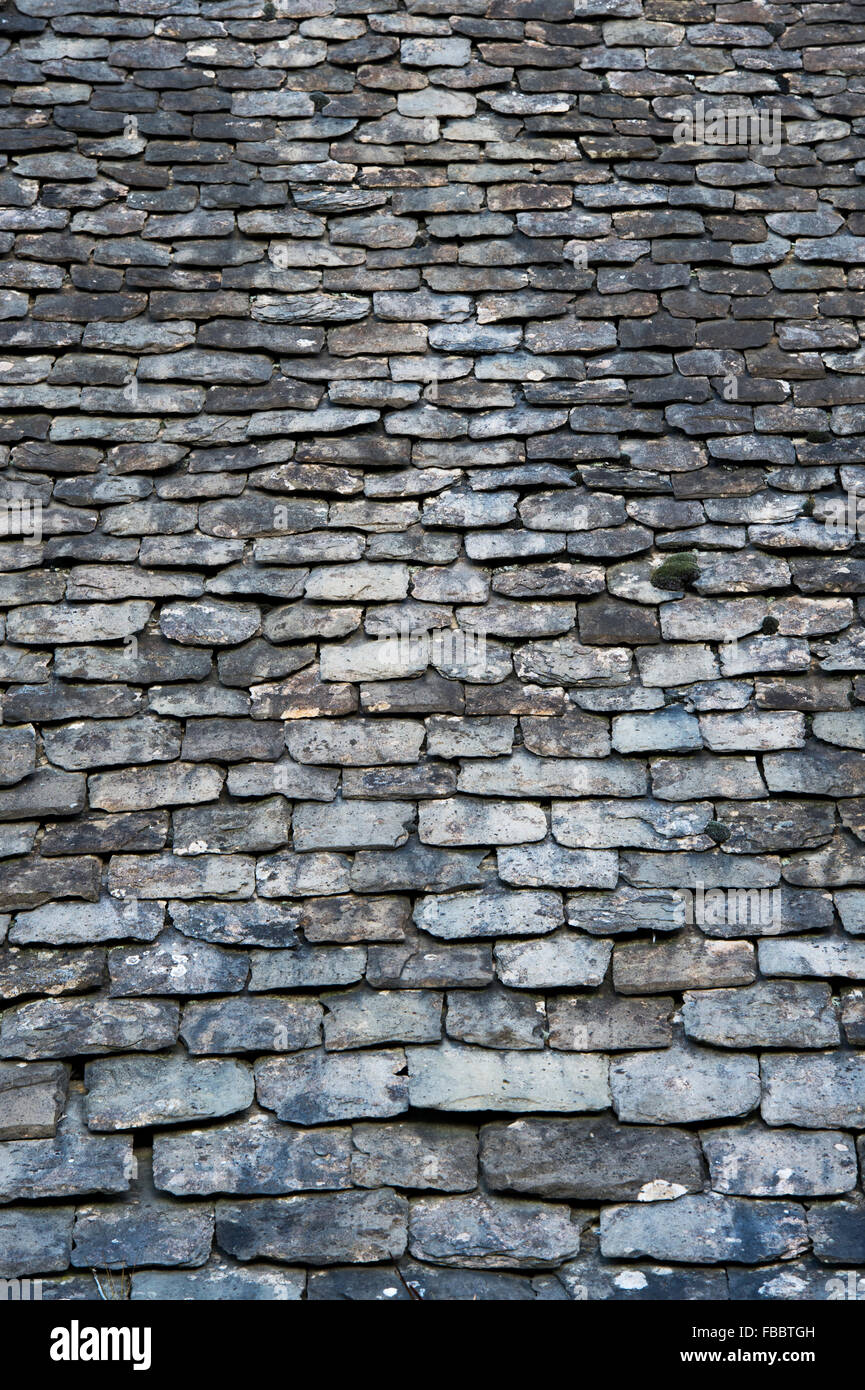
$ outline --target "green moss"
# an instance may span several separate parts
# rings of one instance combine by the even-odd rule
[[[699,576],[700,571],[696,555],[691,552],[679,552],[670,556],[659,566],[653,570],[651,575],[652,583],[658,588],[668,590],[681,590],[692,586]]]
[[[815,507],[815,500],[813,495],[809,495],[806,500],[801,509],[804,516],[809,517],[813,515]]]
[[[705,827],[705,834],[717,844],[720,844],[729,839],[731,833],[729,829],[720,822],[716,820],[710,820]]]

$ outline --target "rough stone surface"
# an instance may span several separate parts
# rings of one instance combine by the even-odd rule
[[[694,1136],[683,1130],[620,1125],[605,1116],[596,1119],[526,1120],[486,1125],[481,1130],[481,1169],[490,1190],[529,1193],[548,1198],[596,1201],[613,1200],[648,1200],[674,1197],[703,1188],[699,1147]]]
[[[617,1059],[611,1065],[610,1080],[614,1107],[620,1120],[635,1123],[673,1124],[748,1114],[760,1103],[760,1078],[756,1056],[741,1052],[725,1054],[687,1044],[666,1051],[649,1051]]]
[[[405,1054],[399,1049],[328,1054],[311,1050],[292,1057],[267,1059],[255,1064],[256,1094],[261,1105],[274,1111],[279,1119],[298,1124],[314,1124],[351,1119],[398,1115],[408,1109],[408,1085],[405,1075]]]
[[[860,6],[681,0],[134,0],[9,0],[0,17],[0,1277],[41,1277],[46,1300],[101,1300],[99,1268],[132,1300],[658,1301],[828,1299],[838,1270],[865,1270],[861,1136],[865,1126],[865,558],[865,31]]]
[[[52,1137],[38,1138],[23,1136],[16,1142],[5,1142],[0,1149],[0,1202],[74,1196],[92,1193],[123,1193],[129,1188],[133,1175],[133,1149],[131,1135],[102,1135],[89,1132],[86,1125],[81,1094],[77,1092],[70,1095],[65,1113]]]
[[[5,1141],[53,1138],[65,1104],[68,1084],[68,1068],[58,1063],[40,1063],[2,1062],[0,1066],[0,1139]]]
[[[796,1257],[807,1249],[808,1241],[804,1207],[792,1204],[706,1194],[679,1197],[670,1209],[661,1203],[606,1208],[601,1217],[601,1248],[604,1255],[614,1258],[643,1256],[692,1262],[762,1264],[772,1259]]]
[[[282,1124],[269,1112],[253,1112],[246,1116],[200,1130],[181,1130],[154,1135],[153,1174],[156,1188],[176,1196],[206,1196],[222,1193],[262,1196],[308,1190],[339,1189],[349,1187],[352,1152],[350,1134],[348,1129],[304,1130]]]
[[[796,1130],[766,1129],[758,1124],[705,1131],[701,1135],[702,1148],[709,1166],[713,1190],[723,1193],[761,1197],[782,1196],[824,1197],[851,1191],[857,1184],[856,1150],[851,1139],[838,1131],[806,1132]]]
[[[374,1191],[264,1199],[235,1204],[220,1201],[216,1208],[216,1234],[220,1247],[230,1255],[244,1261],[259,1257],[317,1266],[348,1262],[367,1263],[391,1260],[405,1252],[407,1237],[408,1201],[391,1189],[381,1188]]]
[[[579,1227],[567,1205],[550,1203],[544,1205],[493,1196],[473,1195],[467,1197],[418,1198],[411,1203],[408,1248],[416,1258],[439,1264],[484,1269],[531,1268],[551,1268],[579,1251]]]
[[[85,1072],[86,1097],[85,1108],[88,1127],[96,1131],[114,1131],[143,1126],[187,1122],[203,1118],[215,1118],[246,1109],[253,1096],[253,1076],[248,1066],[236,1061],[191,1061],[179,1054],[151,1058],[128,1056],[88,1063]]]

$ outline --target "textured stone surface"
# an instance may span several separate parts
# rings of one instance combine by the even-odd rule
[[[352,1131],[351,1180],[359,1187],[389,1186],[455,1192],[470,1190],[476,1186],[478,1174],[478,1142],[475,1130],[456,1125],[421,1122],[400,1122],[393,1124],[355,1124]]]
[[[305,1273],[296,1269],[264,1265],[235,1266],[215,1259],[206,1266],[195,1269],[135,1272],[131,1277],[130,1301],[201,1301],[224,1300],[260,1301],[299,1301],[305,1289]]]
[[[128,1190],[133,1174],[133,1152],[131,1135],[91,1135],[86,1126],[81,1094],[70,1095],[66,1110],[52,1138],[37,1138],[22,1136],[17,1142],[5,1142],[0,1150],[0,1202],[71,1196],[92,1193],[119,1193]]]
[[[809,1128],[822,1128],[828,1124],[856,1130],[865,1128],[865,1057],[860,1053],[839,1053],[823,1052],[800,1057],[793,1053],[766,1054],[761,1064],[763,1090],[762,1115],[770,1125],[791,1124]]]
[[[739,990],[724,989],[686,992],[682,1014],[686,1035],[722,1047],[752,1046],[785,1046],[810,1047],[833,1046],[841,1040],[828,985],[788,981],[760,981],[748,988]]]
[[[0,13],[0,1265],[43,1278],[45,1299],[101,1300],[100,1267],[134,1300],[494,1301],[828,1299],[833,1270],[864,1268],[862,1184],[852,1149],[865,1124],[865,472],[864,43],[860,7],[644,0],[393,0],[364,8],[337,0],[17,1]]]
[[[0,1017],[0,1054],[9,1057],[40,1058],[122,1051],[127,1048],[154,1051],[173,1044],[177,1036],[179,1017],[177,1005],[162,1001],[116,1000],[85,997],[81,999],[38,1000],[9,1007]]]
[[[88,1063],[85,1071],[86,1099],[85,1110],[88,1126],[95,1131],[115,1131],[132,1127],[185,1122],[203,1118],[214,1118],[247,1108],[253,1096],[253,1077],[249,1068],[238,1061],[190,1061],[181,1055],[148,1058],[129,1056]]]
[[[23,1208],[5,1208],[0,1213],[0,1277],[14,1278],[66,1270],[70,1265],[72,1230],[75,1214],[75,1207],[53,1206],[40,1207],[31,1205]]]
[[[213,1211],[206,1205],[185,1205],[145,1199],[121,1204],[78,1207],[73,1231],[72,1265],[77,1267],[123,1270],[126,1265],[182,1266],[202,1264],[210,1252],[213,1236]]]
[[[224,1193],[251,1195],[273,1195],[305,1190],[336,1189],[350,1186],[351,1141],[348,1129],[302,1130],[284,1125],[268,1112],[254,1112],[250,1115],[205,1129],[158,1133],[154,1136],[153,1169],[155,1187],[177,1196],[200,1196]]]
[[[243,1261],[261,1256],[282,1261],[324,1265],[346,1262],[371,1263],[400,1257],[406,1247],[408,1207],[406,1199],[388,1188],[367,1192],[260,1199],[240,1204],[218,1203],[216,1209],[216,1234],[221,1249]]]
[[[857,1183],[856,1151],[851,1139],[838,1131],[810,1132],[765,1129],[757,1124],[702,1132],[701,1142],[710,1170],[712,1186],[717,1192],[761,1197],[778,1196],[801,1196],[822,1197],[850,1191]]]
[[[804,1208],[793,1204],[701,1194],[677,1198],[675,1205],[649,1204],[606,1208],[601,1217],[601,1250],[608,1257],[631,1257],[643,1255],[656,1259],[669,1259],[698,1262],[760,1264],[774,1258],[791,1258],[804,1252],[808,1243]]]
[[[279,1119],[298,1124],[312,1124],[351,1119],[398,1115],[408,1108],[408,1086],[405,1076],[405,1054],[399,1049],[332,1054],[310,1051],[291,1057],[267,1059],[256,1064],[256,1094],[261,1105],[274,1111]]]
[[[694,1136],[683,1130],[620,1125],[605,1116],[596,1119],[524,1120],[484,1126],[481,1131],[481,1170],[492,1191],[512,1191],[545,1197],[595,1201],[631,1199],[646,1200],[668,1198],[703,1188],[699,1148]]]
[[[0,1066],[0,1139],[5,1141],[53,1138],[65,1104],[68,1084],[68,1069],[60,1063],[38,1063],[4,1062]]]
[[[602,1056],[573,1057],[516,1051],[491,1052],[481,1049],[448,1044],[436,1049],[407,1048],[409,1075],[409,1095],[412,1105],[422,1108],[461,1111],[490,1110],[600,1110],[608,1106],[607,1059]]]
[[[466,1197],[418,1198],[411,1203],[408,1246],[413,1256],[438,1264],[484,1269],[553,1267],[579,1251],[579,1227],[567,1206],[558,1204],[537,1204],[504,1198],[475,1195]]]
[[[747,1114],[760,1103],[760,1082],[757,1058],[746,1053],[716,1053],[711,1050],[684,1045],[665,1051],[650,1051],[612,1061],[610,1076],[614,1107],[620,1120],[655,1124],[680,1123]]]

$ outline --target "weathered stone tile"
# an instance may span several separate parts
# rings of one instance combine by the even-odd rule
[[[371,945],[368,951],[367,979],[374,988],[414,988],[473,987],[486,985],[494,979],[491,945],[444,944],[420,932],[410,932],[399,944]]]
[[[235,1204],[220,1201],[216,1206],[216,1239],[219,1247],[240,1260],[250,1260],[259,1257],[322,1266],[351,1262],[360,1264],[394,1260],[404,1253],[407,1240],[408,1201],[385,1187],[375,1191],[265,1199]]]
[[[703,798],[728,798],[732,800],[752,800],[767,797],[767,789],[755,757],[739,757],[700,753],[690,757],[658,758],[651,763],[651,789],[654,796],[664,801],[697,800]],[[772,756],[784,757],[789,755],[769,755],[765,761],[770,762]]]
[[[248,997],[241,995],[204,1002],[194,1001],[184,1005],[180,1030],[180,1036],[191,1054],[224,1054],[253,1052],[288,1051],[317,1046],[321,1040],[321,1006],[316,999],[273,996]]]
[[[480,800],[457,796],[438,802],[422,802],[418,809],[418,835],[423,844],[447,846],[501,844],[521,844],[544,839],[548,825],[543,810],[537,803],[501,800]]]
[[[595,1118],[559,1120],[530,1119],[484,1125],[480,1132],[481,1170],[490,1190],[527,1193],[545,1198],[579,1200],[624,1200],[655,1201],[702,1189],[703,1180],[699,1146],[695,1136],[685,1130],[619,1125],[609,1116]]]
[[[300,763],[330,763],[339,765],[364,767],[379,763],[411,763],[417,760],[424,735],[423,725],[416,720],[354,719],[345,721],[328,719],[295,719],[286,726],[286,744],[292,757]]]
[[[161,932],[164,918],[164,903],[133,900],[126,902],[102,896],[94,903],[69,902],[61,904],[49,904],[16,914],[9,935],[10,944],[76,945],[128,939],[151,941]]]
[[[753,1124],[701,1132],[700,1139],[710,1169],[712,1189],[720,1193],[760,1197],[789,1196],[830,1196],[847,1192],[856,1186],[857,1176],[855,1148],[851,1139],[838,1131],[810,1132],[766,1128]]]
[[[409,926],[411,905],[409,897],[362,897],[349,894],[309,899],[304,902],[299,921],[308,943],[337,943],[395,941],[402,941]]]
[[[789,1259],[805,1252],[808,1242],[804,1208],[795,1204],[704,1194],[679,1197],[673,1206],[661,1203],[605,1208],[601,1214],[601,1250],[605,1257],[669,1259],[690,1262],[761,1264],[778,1257]]]
[[[98,997],[85,997],[80,999],[39,999],[7,1008],[0,1016],[0,1052],[5,1057],[40,1058],[58,1058],[79,1054],[101,1054],[133,1048],[149,1051],[172,1045],[176,1041],[179,1021],[178,1006],[163,1001],[111,1000]]]
[[[168,902],[169,915],[177,931],[188,937],[226,946],[254,946],[290,949],[297,945],[296,935],[300,914],[297,903],[276,903],[253,898],[246,901],[226,902],[199,899],[191,903],[178,900]]]
[[[69,770],[86,770],[120,763],[172,761],[180,753],[180,727],[176,722],[143,715],[132,719],[83,720],[43,732],[43,743],[46,754],[53,764]]]
[[[289,949],[275,949],[251,952],[250,959],[251,965],[248,989],[252,992],[264,991],[308,985],[319,987],[354,983],[363,977],[366,965],[367,951],[365,947],[353,946],[307,946],[292,940]],[[271,940],[258,943],[276,948],[286,943]]]
[[[855,1199],[811,1206],[808,1213],[808,1228],[815,1256],[828,1264],[861,1265],[865,1248],[865,1209],[860,1199]],[[846,1291],[849,1292],[849,1278]]]
[[[623,884],[612,892],[585,892],[567,899],[566,916],[568,924],[594,936],[611,936],[645,930],[668,932],[678,930],[687,918],[682,892],[668,889],[636,888]]]
[[[641,796],[645,791],[645,772],[640,763],[625,762],[621,759],[540,759],[529,753],[515,753],[512,758],[488,759],[483,762],[464,762],[459,778],[459,790],[481,795],[504,796],[564,796],[571,795],[600,796]]]
[[[601,992],[595,995],[558,995],[548,999],[549,1045],[555,1049],[569,1051],[611,1051],[652,1049],[669,1045],[672,1041],[672,1027],[670,1021],[675,1002],[668,996],[644,998],[622,998],[612,993]]]
[[[855,1129],[865,1128],[865,1060],[860,1053],[816,1052],[806,1055],[780,1052],[764,1055],[761,1064],[763,1090],[762,1115],[769,1125],[791,1124],[810,1129],[824,1129],[828,1124]]]
[[[172,820],[174,853],[197,855],[204,853],[260,852],[273,850],[285,845],[289,837],[290,811],[284,798],[276,796],[266,799],[234,805],[207,806],[175,810]]]
[[[123,850],[147,852],[164,849],[169,833],[169,818],[167,812],[152,814],[130,812],[104,815],[86,814],[71,822],[54,822],[47,825],[40,846],[41,853],[48,856],[75,853],[109,854]]]
[[[694,1265],[654,1265],[643,1262],[638,1266],[600,1257],[591,1249],[563,1267],[557,1272],[559,1281],[568,1291],[571,1298],[581,1301],[597,1300],[626,1302],[661,1301],[725,1301],[728,1297],[728,1277],[735,1271]],[[750,1275],[752,1271],[737,1271],[737,1277]],[[786,1270],[787,1266],[774,1267]]]
[[[35,734],[32,726],[23,725],[0,730],[0,758],[2,762],[0,769],[0,785],[8,786],[20,783],[23,778],[35,771]]]
[[[186,1266],[203,1264],[210,1253],[213,1238],[214,1220],[212,1207],[199,1204],[185,1206],[152,1198],[146,1200],[78,1207],[73,1233],[72,1265],[79,1268],[121,1269],[142,1265]]]
[[[85,1126],[81,1094],[77,1091],[69,1095],[68,1105],[53,1137],[19,1136],[18,1140],[5,1143],[0,1151],[0,1202],[76,1196],[91,1193],[110,1193],[127,1192],[133,1175],[132,1139],[127,1135],[111,1136],[90,1134]]]
[[[180,933],[168,931],[163,933],[152,945],[131,947],[121,946],[112,948],[108,953],[109,993],[120,996],[229,993],[241,990],[246,982],[248,971],[248,958],[240,953],[231,953],[218,946],[191,939]]]
[[[768,976],[811,977],[861,979],[865,977],[865,942],[850,940],[840,934],[811,939],[792,937],[776,940],[759,942],[758,956],[761,972]]]
[[[548,1111],[601,1110],[609,1105],[606,1057],[600,1055],[568,1056],[516,1051],[493,1051],[447,1043],[435,1048],[408,1048],[409,1095],[412,1106],[453,1111],[497,1110],[514,1111]]]
[[[579,1252],[579,1228],[569,1208],[562,1204],[543,1204],[477,1194],[472,1196],[417,1198],[410,1202],[409,1249],[414,1258],[441,1265],[483,1269],[520,1268],[551,1268]]]
[[[851,1286],[860,1293],[865,1285],[855,1271],[850,1274],[832,1271],[814,1261],[787,1262],[751,1269],[730,1267],[726,1273],[732,1299],[746,1301],[832,1301],[848,1298]]]
[[[564,916],[560,894],[551,891],[509,890],[497,888],[427,896],[419,899],[413,913],[413,919],[419,928],[440,939],[449,940],[496,936],[546,934],[562,924]]]
[[[98,900],[101,865],[99,860],[91,856],[74,856],[45,859],[33,855],[9,860],[4,867],[4,878],[0,891],[0,910],[15,911],[39,907],[55,899],[84,899],[92,902]]]
[[[565,986],[597,986],[603,981],[611,956],[613,947],[610,941],[596,940],[571,933],[561,933],[542,941],[534,941],[497,944],[494,949],[497,973],[503,984],[517,988],[553,988]]]
[[[728,985],[749,985],[756,979],[757,965],[753,944],[743,941],[708,941],[699,933],[681,935],[660,943],[629,942],[616,944],[613,954],[613,982],[616,992],[627,995],[634,995],[697,989],[713,989]]]
[[[309,895],[342,893],[349,887],[351,862],[345,855],[325,853],[311,853],[301,854],[285,851],[257,860],[256,871],[259,892],[265,897],[299,897]]]
[[[436,1042],[442,1037],[442,1012],[443,996],[439,993],[421,990],[375,990],[361,987],[344,994],[328,994],[325,998],[324,1040],[327,1051],[339,1051],[388,1043],[415,1043]]]
[[[132,767],[122,771],[97,774],[86,779],[91,807],[111,812],[143,811],[165,806],[184,805],[215,801],[218,797],[225,778],[224,772],[215,766],[202,763],[176,761],[163,767]]]
[[[13,999],[32,994],[58,995],[68,993],[78,993],[101,986],[105,975],[105,954],[101,950],[79,951],[53,951],[25,950],[12,947],[0,955],[0,998]]]
[[[235,1266],[223,1261],[215,1260],[203,1266],[187,1270],[157,1270],[134,1272],[131,1281],[130,1301],[210,1301],[214,1300],[299,1301],[305,1289],[306,1275],[303,1270],[264,1265]]]
[[[10,789],[0,789],[0,822],[13,822],[36,816],[72,815],[84,809],[86,797],[86,779],[82,774],[59,772],[46,767],[39,769]]]
[[[110,862],[108,874],[108,890],[111,895],[118,898],[151,899],[169,897],[192,899],[203,897],[220,897],[230,899],[243,899],[253,896],[255,886],[254,859],[244,855],[210,854],[184,858],[167,853],[159,855],[114,855]]]
[[[0,1275],[5,1278],[17,1278],[66,1270],[70,1262],[73,1223],[75,1216],[75,1207],[29,1205],[25,1207],[8,1207],[0,1210]]]
[[[713,813],[710,802],[673,805],[642,797],[617,801],[588,798],[576,801],[553,801],[551,821],[553,835],[560,844],[588,848],[634,848],[650,850],[667,850],[708,849],[713,842],[704,833]]]
[[[352,1142],[350,1129],[305,1130],[286,1125],[267,1112],[253,1111],[247,1116],[203,1129],[171,1131],[154,1135],[153,1174],[155,1187],[176,1196],[210,1196],[224,1193],[248,1196],[268,1196],[299,1191],[343,1189],[351,1185]]]
[[[441,891],[453,888],[480,886],[486,879],[479,867],[486,851],[434,848],[410,840],[404,847],[392,850],[360,850],[354,856],[350,872],[350,887],[359,892],[420,889],[428,891]]]
[[[618,880],[617,855],[603,851],[566,849],[548,840],[533,849],[521,846],[514,848],[497,850],[498,873],[503,882],[519,886],[537,887],[548,886],[606,888],[614,888]]]
[[[832,838],[835,822],[834,805],[825,801],[803,801],[774,797],[767,803],[728,802],[715,804],[716,820],[730,833],[722,842],[725,854],[770,853],[780,851],[790,851],[819,846]]]
[[[116,641],[130,637],[144,628],[154,607],[153,603],[141,599],[115,604],[101,603],[76,606],[63,604],[22,606],[13,610],[7,621],[7,637],[9,641],[29,645],[45,645]]]
[[[447,997],[446,1034],[454,1040],[484,1047],[508,1049],[536,1049],[543,1048],[546,1022],[544,999],[537,995],[523,995],[495,986],[485,990],[450,991]]]
[[[53,1138],[66,1101],[69,1076],[68,1068],[60,1063],[44,1063],[3,1062],[0,1066],[0,1139],[7,1141]]]
[[[625,714],[613,718],[612,742],[616,750],[621,753],[671,752],[684,753],[702,748],[701,723],[680,706],[672,705],[661,711],[644,714]]]
[[[674,1124],[749,1114],[761,1101],[758,1058],[745,1053],[718,1053],[686,1043],[678,1043],[671,1049],[615,1058],[611,1063],[610,1078],[614,1109],[620,1120],[631,1123]]]
[[[187,1123],[206,1118],[216,1118],[245,1109],[251,1104],[254,1092],[253,1074],[249,1067],[239,1061],[190,1061],[181,1054],[153,1057],[130,1055],[89,1062],[85,1069],[85,1111],[88,1127],[94,1131],[113,1131],[171,1123]]]
[[[683,1019],[687,1036],[722,1047],[772,1046],[821,1047],[837,1045],[841,1039],[829,985],[786,981],[759,980],[743,989],[689,990],[684,995]]]
[[[770,792],[804,792],[834,796],[856,796],[865,793],[865,753],[832,748],[814,741],[802,751],[771,753],[764,759],[764,771]]]
[[[354,799],[344,802],[338,801],[324,805],[308,802],[296,803],[293,814],[293,841],[295,850],[350,850],[386,847],[397,848],[406,843],[414,814],[413,804],[403,802]]]
[[[274,1110],[279,1119],[300,1125],[397,1115],[408,1109],[408,1085],[405,1075],[405,1053],[400,1049],[339,1054],[311,1050],[283,1058],[268,1058],[255,1065],[256,1093],[261,1106]]]
[[[464,1126],[418,1122],[400,1121],[392,1124],[363,1123],[352,1126],[351,1179],[354,1185],[366,1188],[386,1186],[413,1189],[428,1189],[447,1192],[469,1191],[476,1186],[478,1171],[478,1142],[475,1130]]]

